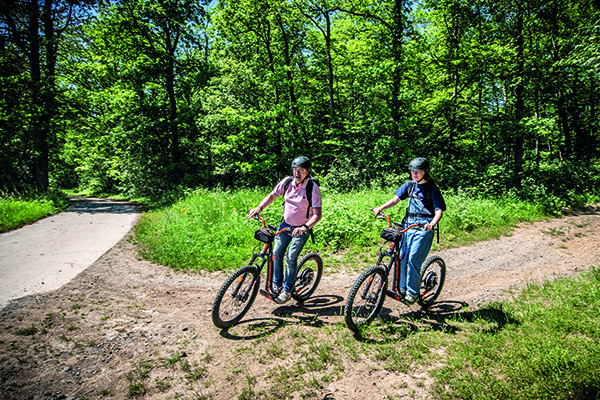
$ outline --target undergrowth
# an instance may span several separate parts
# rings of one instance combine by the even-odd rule
[[[257,206],[269,191],[262,189],[244,189],[233,191],[210,191],[202,189],[191,192],[174,204],[145,213],[135,228],[136,238],[139,242],[143,253],[148,259],[175,269],[195,269],[209,271],[234,269],[245,264],[259,244],[253,237],[253,232],[261,226],[259,222],[247,218],[248,210]],[[384,203],[394,195],[392,190],[375,189],[346,193],[323,193],[323,220],[314,228],[315,242],[307,241],[306,251],[319,251],[329,265],[343,264],[350,266],[368,261],[354,256],[348,257],[343,254],[374,254],[380,242],[380,232],[386,226],[385,221],[375,218],[370,209]],[[514,199],[482,199],[471,196],[465,192],[456,191],[444,194],[448,209],[440,224],[439,244],[434,240],[433,250],[468,244],[506,234],[519,222],[538,220],[547,217],[543,210],[531,203]],[[280,197],[262,213],[268,223],[278,226],[283,211]],[[406,200],[388,211],[393,220],[401,221],[406,207]]]
[[[36,221],[42,218],[56,213],[62,211],[68,207],[69,203],[67,199],[62,193],[53,191],[43,192],[32,191],[25,193],[6,194],[0,191],[0,232],[17,228],[28,223]]]

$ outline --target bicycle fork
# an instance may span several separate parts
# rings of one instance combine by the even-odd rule
[[[267,274],[267,283],[265,289],[260,288],[259,292],[261,295],[273,301],[275,300],[278,295],[273,292],[272,284],[273,280],[274,255],[272,254],[268,257]]]
[[[235,298],[241,302],[242,303],[246,302],[251,291],[251,290],[242,291],[240,295],[240,290],[243,286],[244,282],[246,279],[247,274],[244,274],[237,279],[237,284],[234,290],[231,294],[231,296]],[[256,277],[253,277],[252,282],[248,285],[248,289],[251,289],[254,285],[256,281]]]
[[[361,293],[361,298],[369,303],[373,304],[377,304],[378,294],[380,292],[384,282],[383,279],[380,283],[379,286],[374,293],[374,295],[369,295],[370,290],[373,283],[374,277],[372,274],[369,278],[368,282],[362,294]]]
[[[422,301],[426,302],[429,298],[436,294],[434,290],[438,283],[438,278],[436,273],[429,271],[427,275],[422,278],[421,284],[424,291],[422,295],[421,294]]]

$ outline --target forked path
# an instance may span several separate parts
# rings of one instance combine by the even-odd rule
[[[326,263],[322,281],[313,297],[303,304],[293,302],[278,306],[260,295],[240,324],[228,330],[217,329],[211,322],[211,308],[216,294],[229,272],[197,273],[178,272],[139,258],[130,233],[87,268],[57,290],[12,301],[0,311],[0,400],[91,398],[125,399],[134,397],[133,388],[143,400],[200,399],[225,400],[251,398],[356,400],[389,398],[416,399],[432,398],[433,366],[423,357],[404,370],[387,367],[392,357],[379,352],[377,343],[361,343],[344,328],[341,311],[350,288],[359,273],[353,266],[334,267]],[[505,290],[562,276],[572,276],[593,266],[600,267],[600,208],[592,208],[559,218],[519,225],[510,236],[484,242],[471,246],[438,251],[448,266],[447,279],[440,297],[433,307],[425,312],[415,305],[409,306],[387,299],[380,314],[401,333],[408,327],[419,329],[452,328],[452,321],[462,318],[464,310],[474,312],[479,303],[498,299],[505,295]],[[397,338],[391,344],[403,351],[407,344]],[[443,356],[444,347],[430,350]],[[70,230],[80,229],[80,235],[87,231],[83,225]],[[136,216],[123,211],[121,218]],[[78,238],[79,250],[84,247],[82,238]],[[320,364],[321,354],[330,361]],[[89,226],[101,225],[101,221],[94,221]],[[102,212],[91,216],[106,217]]]
[[[133,226],[139,215],[138,207],[130,203],[100,199],[71,196],[72,205],[64,212],[16,230],[0,234],[0,309],[7,305],[9,301],[31,294],[46,292],[58,289],[88,267],[102,255],[116,244]]]

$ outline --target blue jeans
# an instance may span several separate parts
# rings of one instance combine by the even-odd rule
[[[292,237],[292,231],[285,231],[276,236],[274,247],[274,271],[273,282],[276,286],[281,287],[283,279],[283,258],[287,251],[286,266],[286,275],[283,284],[283,290],[293,293],[293,290],[296,278],[299,255],[310,235],[310,230],[299,236]],[[279,230],[290,226],[284,221],[279,225]]]
[[[421,278],[420,273],[421,267],[431,248],[434,237],[434,230],[426,231],[415,229],[411,229],[405,233],[406,236],[401,250],[400,277],[400,291],[406,291],[407,295],[416,296],[419,294]]]

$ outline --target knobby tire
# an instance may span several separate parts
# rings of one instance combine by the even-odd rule
[[[362,272],[351,288],[344,309],[344,316],[346,324],[350,330],[356,332],[359,326],[365,325],[369,323],[379,314],[386,296],[388,283],[385,274],[385,270],[382,266],[375,265]]]
[[[421,267],[421,283],[420,294],[418,303],[422,308],[427,308],[434,304],[439,295],[440,294],[444,284],[446,275],[446,266],[444,260],[438,256],[430,256]]]
[[[297,277],[295,284],[295,289],[292,294],[293,298],[298,301],[303,301],[309,298],[316,290],[320,282],[323,272],[323,262],[320,256],[316,253],[310,253],[302,257],[298,264]]]
[[[215,326],[219,328],[227,328],[232,326],[239,322],[245,315],[256,298],[259,289],[260,281],[260,277],[256,267],[249,265],[240,268],[230,275],[221,287],[214,300],[212,310],[212,320]]]

